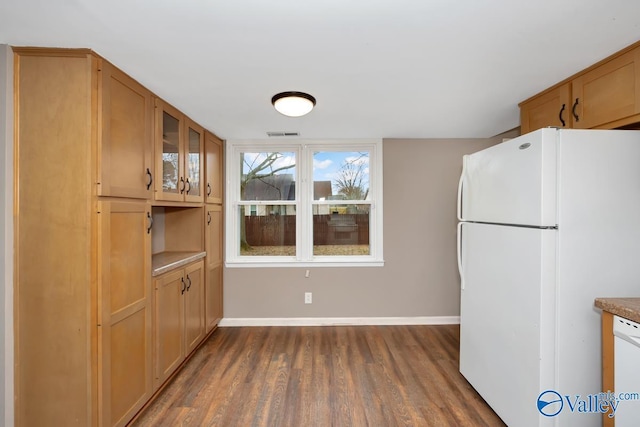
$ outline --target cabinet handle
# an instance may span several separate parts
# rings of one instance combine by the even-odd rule
[[[566,125],[566,123],[564,119],[563,118],[563,113],[565,109],[566,105],[566,104],[563,103],[560,111],[559,112],[559,116],[558,116],[560,121],[562,125],[562,127],[565,127]]]
[[[147,233],[150,234],[151,228],[152,230],[153,222],[154,222],[153,218],[149,212],[147,212],[147,217],[149,225],[148,225],[147,229]]]
[[[576,112],[576,109],[579,103],[579,98],[576,98],[575,102],[573,105],[572,109],[572,113],[574,117],[576,122],[580,121],[579,120],[579,117]]]
[[[146,174],[148,175],[149,179],[149,180],[146,186],[147,190],[149,190],[153,182],[153,178],[151,172],[149,168],[146,168]]]
[[[182,284],[181,295],[183,295],[185,291],[187,288],[186,289],[186,284],[184,279],[182,276],[181,280]]]
[[[192,282],[188,274],[187,276],[188,284],[186,290],[186,291],[190,291],[189,290],[191,286]]]
[[[187,178],[186,181],[186,194],[189,194],[191,187],[191,183],[189,182],[189,178]]]
[[[211,194],[212,189],[210,184],[208,182],[207,185],[207,196],[210,196]]]
[[[181,177],[180,180],[181,183],[180,194],[183,194],[185,190],[185,183],[184,178]]]
[[[211,216],[210,212],[207,212],[207,225],[209,225],[210,224],[212,219]]]

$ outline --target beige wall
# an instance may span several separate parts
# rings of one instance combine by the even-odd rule
[[[225,268],[225,322],[235,318],[364,317],[402,317],[459,316],[459,278],[456,261],[456,195],[463,154],[474,152],[501,141],[501,137],[516,136],[516,131],[490,139],[385,139],[383,143],[384,163],[384,267],[310,268],[310,278],[304,278],[306,268]],[[304,305],[304,292],[313,291],[313,305]]]

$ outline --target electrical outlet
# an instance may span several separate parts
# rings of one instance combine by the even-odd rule
[[[312,292],[305,292],[305,304],[312,304]]]

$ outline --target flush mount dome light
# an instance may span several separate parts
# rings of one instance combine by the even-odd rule
[[[316,104],[316,101],[314,97],[306,93],[293,91],[279,93],[273,96],[271,101],[275,109],[282,114],[291,117],[300,117],[310,112]]]

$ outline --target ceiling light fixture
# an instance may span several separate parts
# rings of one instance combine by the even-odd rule
[[[294,91],[285,92],[279,93],[273,96],[271,101],[275,109],[282,114],[291,117],[299,117],[309,113],[313,109],[316,104],[316,99],[312,96],[306,93]]]

